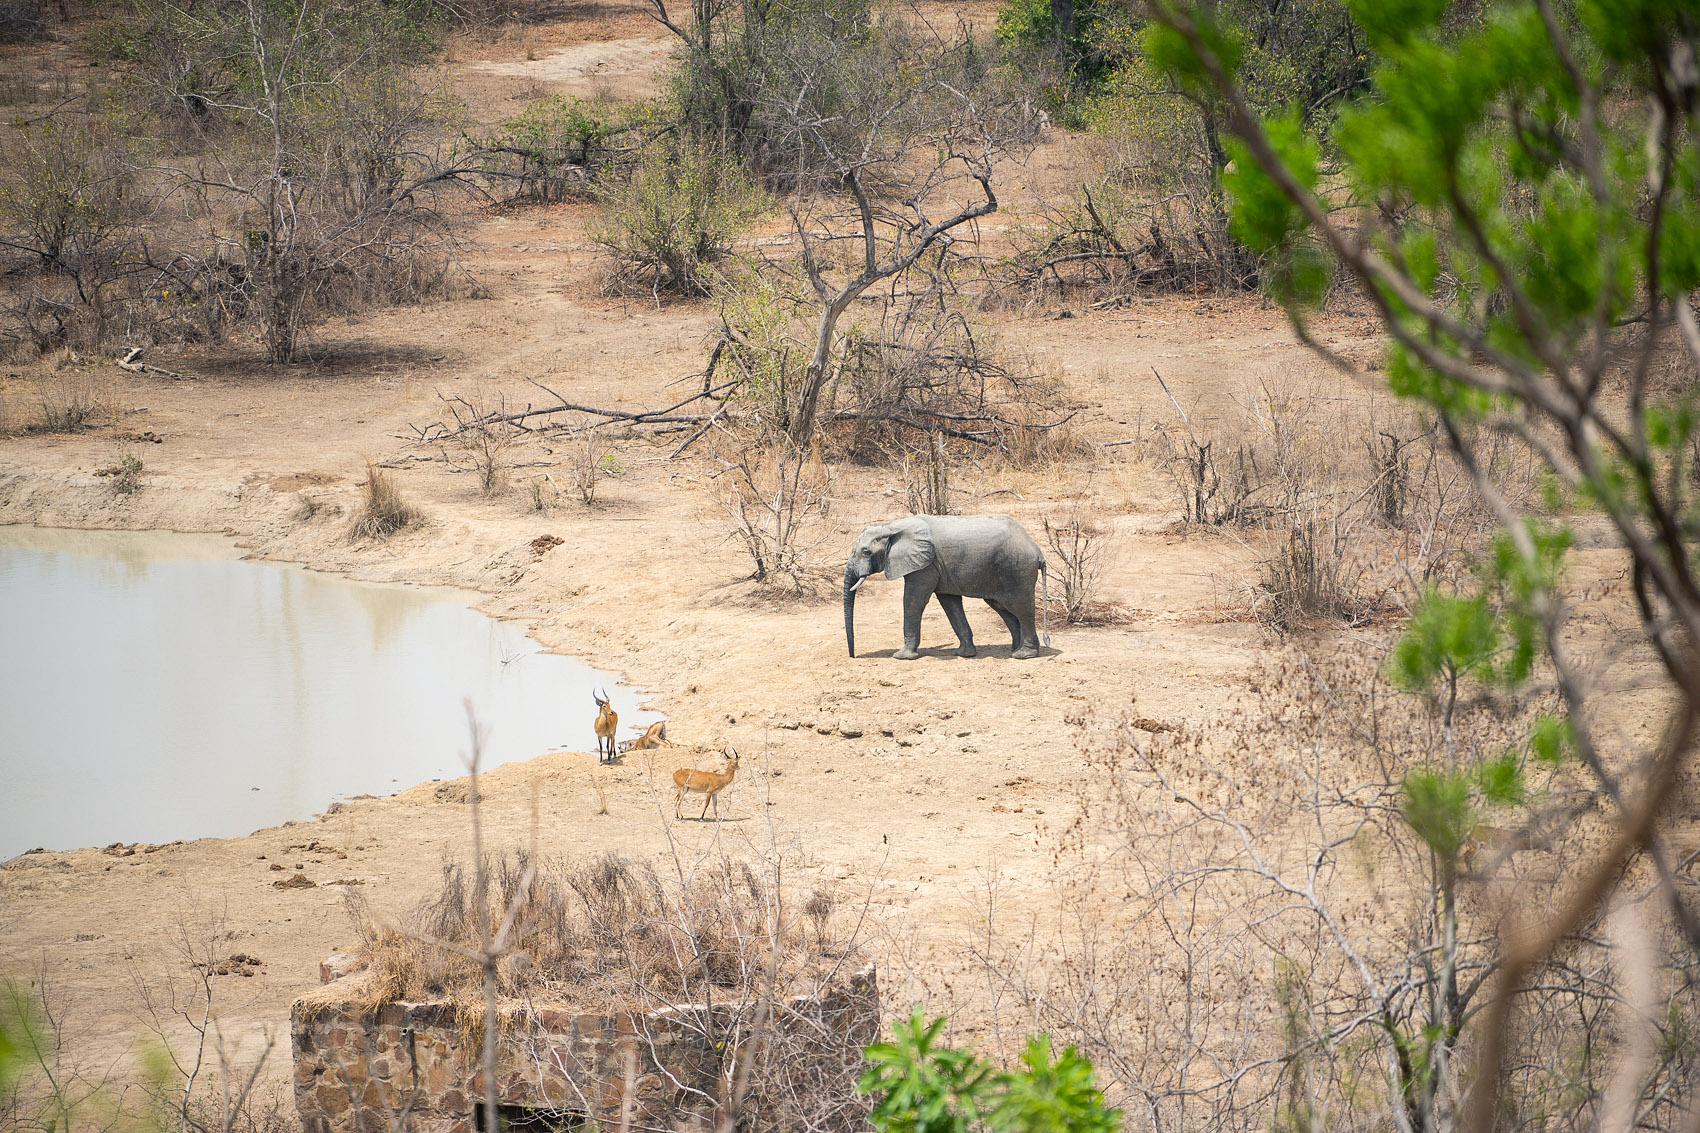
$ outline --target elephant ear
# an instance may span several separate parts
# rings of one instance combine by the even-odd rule
[[[912,517],[892,524],[897,533],[890,543],[886,564],[886,578],[895,580],[934,564],[936,555],[930,526],[921,517]]]

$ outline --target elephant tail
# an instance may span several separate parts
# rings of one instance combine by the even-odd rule
[[[1039,564],[1041,576],[1042,596],[1041,610],[1042,622],[1042,644],[1048,649],[1051,645],[1051,639],[1048,630],[1048,567],[1042,557]]]

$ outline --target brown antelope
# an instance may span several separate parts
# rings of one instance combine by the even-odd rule
[[[675,814],[676,818],[682,817],[680,812],[686,792],[695,791],[704,793],[706,797],[702,813],[698,821],[705,819],[711,802],[714,806],[716,817],[718,822],[718,805],[717,794],[733,781],[740,760],[735,749],[730,749],[726,757],[726,769],[719,773],[685,768],[675,771],[673,778],[679,790]]]
[[[618,716],[612,708],[605,691],[599,695],[593,689],[593,699],[599,710],[594,726],[595,733],[597,737],[599,762],[612,762],[617,754],[614,737],[617,726]]]
[[[665,733],[665,721],[657,721],[639,736],[622,742],[619,747],[622,754],[628,751],[672,746]]]
[[[1492,860],[1513,863],[1515,854],[1523,851],[1551,849],[1550,838],[1534,835],[1524,830],[1505,828],[1478,822],[1462,847],[1462,858],[1467,869],[1475,869],[1479,858],[1491,856]]]

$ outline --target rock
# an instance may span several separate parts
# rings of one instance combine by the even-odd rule
[[[860,738],[864,734],[862,729],[854,726],[844,725],[839,728],[839,734],[846,738]]]
[[[286,879],[273,882],[273,887],[281,889],[316,888],[315,884],[303,874],[297,873]]]

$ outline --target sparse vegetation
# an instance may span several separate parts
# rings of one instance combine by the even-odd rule
[[[1102,576],[1105,531],[1076,510],[1065,518],[1054,521],[1048,518],[1043,521],[1046,542],[1052,553],[1047,566],[1061,582],[1063,587],[1061,598],[1065,620],[1071,624],[1080,624],[1104,616],[1098,608],[1097,594]]]
[[[796,451],[782,441],[770,449],[744,448],[724,470],[729,482],[722,498],[725,512],[732,521],[734,532],[754,564],[753,581],[771,586],[785,586],[796,594],[813,591],[816,565],[811,557],[819,543],[831,533],[823,524],[830,511],[830,472],[819,459]]]
[[[131,495],[139,489],[144,465],[140,457],[132,452],[123,452],[113,464],[95,471],[94,476],[108,478],[113,492],[120,495]]]
[[[573,485],[582,503],[588,507],[596,502],[599,481],[606,475],[616,474],[613,470],[618,468],[617,458],[606,449],[606,444],[596,427],[586,427],[580,440],[574,441],[573,458],[571,469]]]
[[[35,386],[40,415],[38,429],[50,433],[81,433],[110,414],[108,395],[102,384],[81,369],[67,368],[37,379]]]
[[[636,288],[659,298],[662,291],[699,296],[709,292],[715,267],[729,256],[736,231],[766,208],[760,194],[735,160],[708,144],[672,139],[652,143],[635,160],[627,178],[600,185],[597,192],[605,213],[591,233],[614,256],[616,266],[608,285],[615,293]]]
[[[361,506],[355,517],[350,532],[352,539],[384,539],[423,518],[418,510],[405,501],[394,480],[386,470],[368,463]]]

